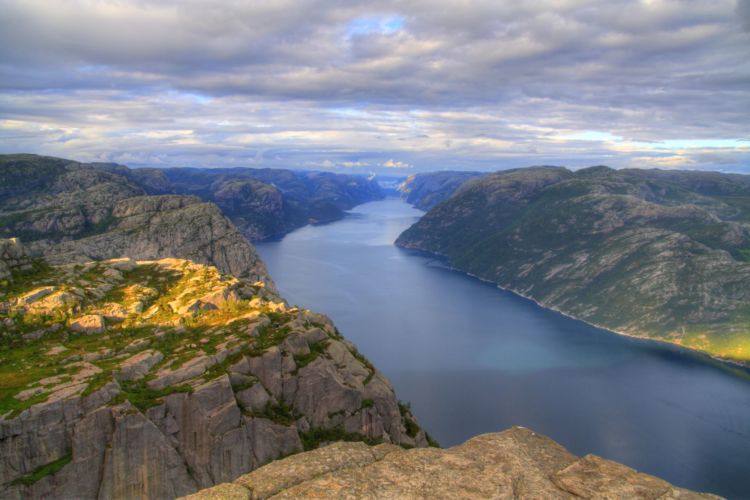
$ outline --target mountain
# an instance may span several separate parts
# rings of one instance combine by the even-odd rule
[[[408,177],[398,188],[401,195],[407,202],[422,210],[428,210],[440,203],[449,197],[466,181],[480,176],[485,174],[478,172],[452,171],[435,172],[415,174]]]
[[[207,169],[183,168],[155,169],[130,169],[124,166],[99,164],[100,168],[122,175],[150,194],[181,194],[194,195],[219,206],[248,239],[257,240],[280,235],[310,223],[328,222],[343,217],[345,211],[365,202],[381,199],[384,195],[377,182],[362,176],[306,171],[297,171],[278,169],[227,168]]]
[[[265,281],[272,286],[265,267],[250,244],[216,206],[191,196],[147,196],[145,190],[121,175],[89,165],[62,159],[29,155],[0,155],[0,237],[17,237],[23,241],[31,255],[43,256],[52,263],[80,262],[126,256],[136,259],[156,259],[166,257],[178,257],[216,266],[222,271],[248,279]]]
[[[503,432],[477,436],[458,446],[443,450],[431,449],[404,450],[392,445],[369,446],[363,443],[339,443],[274,462],[235,480],[191,495],[185,500],[237,499],[355,498],[404,498],[419,499],[442,498],[521,498],[594,499],[635,498],[700,500],[719,497],[695,493],[671,485],[665,481],[593,455],[578,458],[550,439],[522,427],[515,427]]]
[[[445,257],[452,266],[530,298],[542,305],[617,332],[678,344],[732,361],[750,362],[750,335],[747,328],[750,308],[750,176],[703,172],[688,172],[594,167],[573,172],[561,167],[536,167],[494,173],[465,182],[449,199],[436,206],[397,239],[396,245],[425,251]]]
[[[407,447],[426,446],[429,440],[407,408],[399,403],[388,380],[339,333],[327,317],[288,305],[262,284],[223,274],[214,267],[174,258],[140,261],[128,258],[56,265],[28,256],[18,240],[0,240],[0,461],[0,497],[9,498],[172,498],[231,480],[274,459],[337,440],[395,443]]]

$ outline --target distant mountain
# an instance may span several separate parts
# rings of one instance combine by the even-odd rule
[[[448,171],[443,171],[439,172],[435,172],[415,174],[408,177],[399,187],[400,194],[407,202],[423,210],[428,210],[450,197],[463,183],[470,179],[475,178],[484,174],[480,172]]]
[[[731,360],[750,362],[750,176],[703,172],[669,171],[594,167],[573,172],[564,168],[538,167],[494,173],[465,182],[447,201],[436,206],[397,239],[397,245],[443,255],[454,267],[496,283],[551,308],[618,332],[679,344]]]
[[[359,204],[383,198],[384,194],[376,181],[363,176],[307,171],[297,171],[278,169],[227,168],[209,169],[180,168],[160,169],[131,169],[118,165],[99,164],[100,168],[120,174],[150,194],[181,194],[194,195],[216,204],[238,227],[248,239],[257,240],[280,235],[307,224],[332,221],[343,217],[345,211]]]
[[[0,237],[19,237],[32,255],[43,256],[51,263],[81,262],[126,256],[137,259],[155,259],[167,257],[178,257],[216,266],[222,271],[248,279],[265,281],[272,286],[265,267],[250,244],[214,204],[201,202],[197,197],[168,195],[162,196],[147,196],[145,190],[123,176],[96,167],[67,160],[33,155],[0,155]]]

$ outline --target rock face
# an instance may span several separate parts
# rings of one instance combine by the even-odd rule
[[[526,498],[595,499],[606,498],[699,499],[718,498],[712,495],[694,493],[671,485],[665,481],[593,455],[578,458],[550,439],[524,428],[516,427],[503,432],[478,436],[459,446],[443,450],[433,448],[406,450],[387,444],[369,446],[363,443],[339,443],[274,462],[237,479],[199,492],[186,498],[193,500],[214,500],[320,498],[407,498],[421,499],[444,498],[493,498],[522,499]]]
[[[145,190],[148,194],[175,194],[194,195],[218,205],[248,239],[257,240],[280,235],[307,224],[335,220],[343,217],[344,211],[364,202],[381,199],[384,195],[377,182],[363,176],[276,169],[252,169],[248,168],[208,169],[177,168],[160,170],[154,169],[129,169],[123,166],[101,165],[104,169],[122,175]]]
[[[407,202],[423,210],[429,210],[450,197],[462,184],[471,179],[484,175],[479,172],[447,171],[434,172],[415,174],[411,175],[398,188],[401,195]]]
[[[750,345],[747,340],[746,318],[750,315],[750,177],[706,172],[666,172],[655,170],[613,170],[606,167],[595,167],[572,172],[564,168],[537,167],[494,173],[465,182],[449,199],[437,206],[399,237],[395,244],[444,256],[452,266],[531,298],[545,306],[618,332],[675,343],[739,362],[750,362]]]
[[[146,190],[114,171],[61,159],[28,155],[0,155],[0,235],[19,237],[31,256],[44,256],[50,263],[66,263],[128,256],[137,259],[153,259],[177,257],[217,266],[221,271],[253,280],[266,281],[269,286],[273,286],[262,263],[253,248],[216,206],[191,196],[145,196]],[[150,186],[159,185],[157,173],[149,176],[134,176]]]
[[[115,260],[38,267],[31,273],[17,273],[0,296],[0,416],[0,498],[172,498],[236,478],[272,460],[332,441],[350,440],[426,447],[428,439],[406,407],[399,403],[389,382],[340,334],[325,316],[288,306],[263,284],[222,274],[215,268],[180,259],[145,261]],[[146,211],[138,204],[122,211],[125,219]]]
[[[163,196],[139,196],[118,201],[112,208],[110,224],[106,232],[73,240],[56,242],[48,240],[38,240],[27,244],[32,253],[44,255],[50,263],[82,262],[127,256],[139,260],[148,260],[169,257],[179,257],[206,264],[214,265],[224,272],[255,281],[265,281],[271,284],[266,268],[251,245],[215,205],[201,202],[197,197],[167,195]]]
[[[29,258],[20,242],[15,238],[9,239],[0,239],[0,281],[6,280],[12,282],[14,274],[26,272],[33,270],[33,261]]]

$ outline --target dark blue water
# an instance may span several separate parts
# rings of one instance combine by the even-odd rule
[[[657,344],[620,337],[540,308],[531,302],[444,267],[428,258],[395,248],[391,242],[420,216],[421,212],[394,198],[358,206],[346,219],[326,225],[304,227],[279,241],[259,244],[258,249],[287,301],[328,314],[343,333],[391,379],[401,400],[409,401],[420,422],[443,446],[451,446],[477,434],[521,424],[551,437],[576,454],[594,453],[666,479],[680,486],[735,497],[750,497],[750,378],[745,371],[731,369],[701,356]]]

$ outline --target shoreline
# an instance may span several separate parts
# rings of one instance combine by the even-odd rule
[[[396,247],[419,254],[425,257],[430,258],[439,263],[446,269],[459,273],[484,283],[490,284],[499,289],[531,302],[545,310],[554,312],[572,320],[579,321],[585,324],[611,334],[640,341],[656,343],[661,346],[669,347],[708,359],[730,368],[741,369],[750,373],[750,363],[720,357],[695,348],[667,341],[646,336],[623,332],[582,319],[567,313],[553,306],[546,305],[533,298],[513,289],[504,287],[493,281],[452,266],[448,262],[448,258],[442,255],[417,248],[401,246],[394,243]]]

